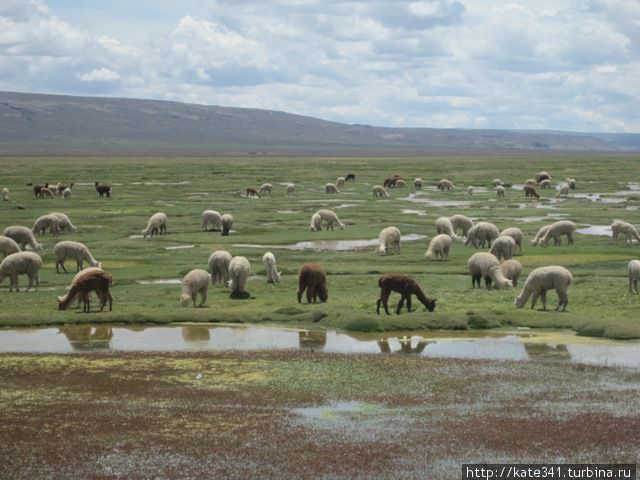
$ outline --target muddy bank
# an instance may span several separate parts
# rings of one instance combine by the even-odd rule
[[[289,352],[50,355],[0,355],[0,441],[4,445],[3,475],[7,478],[64,478],[69,480],[91,478],[419,478],[459,478],[461,462],[547,462],[578,463],[610,461],[635,463],[640,446],[640,373],[634,370],[572,365],[552,361],[541,363],[439,359],[408,355],[347,355]]]

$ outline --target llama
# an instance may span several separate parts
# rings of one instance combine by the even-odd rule
[[[112,277],[106,272],[100,269],[92,269],[82,273],[74,279],[70,289],[64,297],[58,297],[58,308],[64,312],[77,294],[83,302],[83,312],[90,312],[90,292],[96,292],[100,300],[100,310],[102,312],[107,302],[109,303],[109,311],[112,311],[113,299],[108,289],[112,284]]]
[[[328,301],[327,276],[326,272],[321,265],[314,263],[309,263],[303,265],[299,273],[299,286],[297,292],[297,297],[298,303],[301,303],[303,293],[306,293],[307,303],[315,303],[318,297],[322,303]]]

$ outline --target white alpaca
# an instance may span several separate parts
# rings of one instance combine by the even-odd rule
[[[214,284],[219,282],[226,287],[229,280],[229,265],[232,258],[231,254],[229,252],[222,250],[217,250],[211,254],[208,261],[209,271],[211,275],[211,283]]]
[[[567,178],[566,181],[568,183],[571,190],[575,190],[577,186],[577,183],[575,179],[573,178]]]
[[[640,260],[631,260],[628,265],[629,287],[629,292],[637,294],[639,293],[638,289],[638,285],[640,281]]]
[[[32,232],[36,235],[45,234],[47,229],[54,235],[58,235],[59,231],[59,224],[58,219],[55,215],[47,214],[48,215],[43,215],[37,218],[32,228]]]
[[[93,267],[101,268],[101,264],[97,262],[85,245],[79,242],[71,241],[63,241],[58,243],[54,247],[54,252],[56,259],[56,272],[59,273],[59,267],[62,267],[63,271],[67,273],[64,263],[67,257],[74,258],[77,264],[77,271],[83,270],[83,262],[87,262]]]
[[[499,260],[502,258],[508,260],[512,258],[513,254],[516,249],[516,243],[514,239],[510,236],[498,236],[495,240],[492,245],[489,253],[495,255]]]
[[[10,199],[10,192],[8,188],[6,187],[5,186],[2,190],[2,197],[3,201],[9,201]]]
[[[444,191],[448,191],[456,187],[454,185],[450,180],[446,179],[442,179],[438,184],[437,188],[440,190]]]
[[[57,218],[58,222],[58,226],[60,231],[66,230],[72,232],[77,232],[77,228],[72,224],[69,218],[66,214],[58,212],[52,212],[51,215],[53,215]]]
[[[221,222],[222,230],[221,235],[226,236],[228,236],[230,232],[232,225],[233,227],[234,217],[230,214],[223,214],[221,218]]]
[[[395,183],[395,187],[398,188],[408,188],[407,184],[406,183],[403,179],[397,179]]]
[[[311,231],[321,231],[321,226],[322,218],[318,213],[314,213],[311,218],[309,229]]]
[[[470,228],[474,226],[473,220],[468,217],[460,214],[456,214],[448,218],[452,223],[454,234],[458,229],[462,229],[462,237],[466,237]]]
[[[344,230],[345,226],[339,219],[334,211],[325,209],[321,209],[316,212],[320,217],[322,222],[326,222],[326,229],[329,230],[329,228],[334,229],[334,225],[337,224],[340,230]]]
[[[201,230],[208,230],[210,224],[213,231],[219,231],[221,228],[221,215],[219,212],[212,210],[205,210],[202,214]]]
[[[231,296],[236,297],[240,296],[245,290],[245,286],[251,272],[250,263],[244,256],[233,257],[229,265],[229,274],[230,278],[229,287],[232,291]]]
[[[379,185],[375,185],[372,189],[373,195],[375,197],[388,197],[389,195],[385,188],[384,187]]]
[[[577,227],[575,223],[571,221],[567,220],[563,220],[554,223],[549,226],[549,228],[539,241],[539,244],[546,247],[548,242],[549,238],[554,238],[554,242],[557,238],[558,245],[562,235],[566,235],[568,240],[568,244],[571,245],[574,243],[574,234]]]
[[[458,239],[454,232],[453,222],[447,217],[438,217],[435,221],[435,223],[437,234],[445,234],[449,235],[453,240]]]
[[[516,243],[517,249],[522,254],[522,249],[523,235],[522,231],[518,228],[514,227],[509,227],[500,232],[500,236],[509,236],[514,239],[515,243]],[[515,254],[515,250],[513,253]]]
[[[18,277],[21,274],[27,274],[29,281],[26,291],[29,291],[35,282],[36,291],[39,284],[39,278],[38,273],[42,265],[42,260],[38,254],[31,252],[23,252],[15,253],[4,258],[0,265],[0,285],[6,277],[10,277],[10,293],[15,286],[16,292],[19,292]]]
[[[270,252],[266,252],[263,256],[262,260],[264,265],[267,279],[267,283],[276,283],[280,282],[281,277],[280,274],[282,273],[277,271],[276,262],[275,256]]]
[[[631,224],[627,222],[620,220],[616,220],[611,224],[612,234],[612,240],[613,242],[617,241],[620,234],[625,234],[625,243],[632,243],[633,239],[634,239],[640,242],[640,235],[635,227]]]
[[[424,257],[428,259],[440,257],[442,261],[447,261],[450,249],[453,242],[451,236],[443,233],[435,236],[430,242],[427,250]]]
[[[550,189],[551,187],[551,180],[547,179],[540,181],[540,188],[543,189]]]
[[[11,238],[2,235],[0,238],[0,251],[5,257],[12,254],[20,251],[18,244]]]
[[[295,190],[295,184],[291,183],[289,183],[286,188],[288,196],[294,194]]]
[[[500,267],[500,262],[492,253],[480,252],[471,256],[468,260],[468,266],[472,279],[472,285],[475,289],[476,282],[480,289],[480,280],[484,277],[487,289],[491,288],[492,284],[499,289],[509,289],[513,286],[512,281],[508,279],[504,276]]]
[[[336,181],[336,186],[337,188],[341,188],[344,187],[345,182],[345,178],[343,177],[338,177],[338,178]]]
[[[210,280],[208,272],[202,269],[194,269],[187,273],[182,280],[182,286],[180,298],[180,303],[185,307],[187,307],[191,301],[194,307],[196,306],[196,299],[198,292],[201,297],[201,303],[197,306],[201,307],[205,304]]]
[[[531,241],[532,246],[537,246],[548,231],[551,225],[545,225],[539,229],[535,236]],[[560,245],[560,238],[558,237],[554,237],[554,242],[555,246]]]
[[[479,222],[467,231],[467,237],[465,242],[465,246],[472,245],[476,248],[485,246],[486,242],[490,248],[492,243],[499,235],[499,230],[494,224],[487,222]]]
[[[378,236],[379,242],[378,253],[381,255],[387,255],[391,250],[395,250],[399,255],[400,249],[401,233],[399,229],[393,226],[382,229]]]
[[[567,198],[570,191],[570,186],[568,183],[564,182],[559,185],[558,190],[558,194],[557,192],[556,197],[563,198]]]
[[[72,193],[71,189],[67,187],[63,190],[62,195],[65,200],[69,200],[71,197]]]
[[[465,195],[469,195],[469,196],[473,195],[474,191],[474,187],[473,186],[468,186],[465,192]]]
[[[162,212],[159,212],[152,215],[149,219],[146,228],[142,230],[143,237],[146,238],[149,234],[152,238],[155,232],[156,237],[160,234],[164,233],[165,235],[167,232],[167,223],[168,219],[166,214]]]
[[[492,185],[495,187],[500,186],[504,186],[504,182],[501,179],[497,178],[493,180]]]
[[[505,198],[506,196],[506,189],[501,185],[499,185],[495,187],[496,194],[498,198]]]
[[[273,185],[270,183],[265,183],[260,186],[258,194],[263,195],[267,193],[271,194],[273,189]]]
[[[529,275],[520,294],[516,297],[515,304],[517,308],[522,308],[525,304],[530,296],[532,297],[531,308],[533,309],[539,297],[543,305],[543,310],[546,310],[546,294],[548,290],[555,289],[558,295],[559,302],[555,310],[560,310],[565,311],[568,304],[568,288],[572,284],[573,278],[571,274],[566,268],[559,266],[549,266],[538,268],[532,271]]]
[[[422,189],[423,185],[423,179],[418,177],[414,179],[414,187],[417,189]]]
[[[4,229],[3,235],[12,239],[20,246],[21,250],[25,250],[27,245],[33,250],[43,250],[42,244],[38,243],[35,238],[32,231],[28,228],[23,226],[11,226]]]
[[[522,267],[521,263],[514,259],[510,259],[503,262],[500,267],[504,277],[512,281],[514,287],[517,287],[518,279],[522,271]]]
[[[328,194],[336,194],[340,193],[337,188],[335,184],[330,183],[326,183],[328,184],[325,184],[325,192]]]

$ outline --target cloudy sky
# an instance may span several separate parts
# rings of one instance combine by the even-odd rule
[[[610,132],[640,132],[640,0],[135,0],[0,0],[0,90],[158,99],[217,105],[274,109],[348,123],[361,123],[384,126],[540,129]]]

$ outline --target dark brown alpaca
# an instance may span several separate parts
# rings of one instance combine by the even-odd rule
[[[345,181],[349,182],[350,181],[355,181],[355,175],[356,174],[350,173],[346,175],[345,180]]]
[[[302,296],[306,289],[306,293],[307,302],[311,303],[313,298],[313,303],[316,303],[318,296],[321,302],[326,302],[328,298],[327,281],[327,276],[325,271],[321,265],[313,263],[303,264],[299,274],[299,287],[297,293],[297,297],[298,303],[301,303]]]
[[[95,271],[95,270],[86,273],[75,280],[67,294],[63,297],[58,297],[59,310],[66,310],[68,306],[77,294],[83,302],[83,312],[90,312],[90,295],[94,290],[100,299],[100,311],[102,311],[107,302],[109,302],[109,311],[112,311],[112,307],[113,299],[109,291],[109,287],[112,283],[112,278],[108,273],[101,270]]]
[[[429,299],[422,291],[416,282],[414,278],[407,275],[399,274],[385,274],[380,277],[378,283],[381,289],[380,296],[377,301],[376,308],[377,314],[380,314],[380,304],[384,305],[385,312],[389,315],[388,304],[389,297],[392,291],[397,292],[401,294],[401,298],[397,306],[396,313],[399,314],[406,300],[408,312],[411,312],[411,295],[416,295],[417,299],[426,307],[429,312],[433,312],[436,304],[436,299]]]
[[[246,197],[256,197],[260,198],[260,194],[258,192],[255,188],[247,188],[246,191]]]
[[[536,189],[533,185],[526,184],[523,188],[524,194],[525,192],[525,197],[531,197],[540,198],[539,194],[537,193]]]
[[[112,193],[112,189],[110,185],[106,184],[102,184],[99,182],[95,182],[95,186],[96,190],[98,193],[100,198],[102,198],[106,195],[109,199],[110,198]]]
[[[395,187],[398,180],[405,180],[402,176],[398,174],[395,174],[390,177],[388,177],[384,180],[383,185],[385,187]]]

